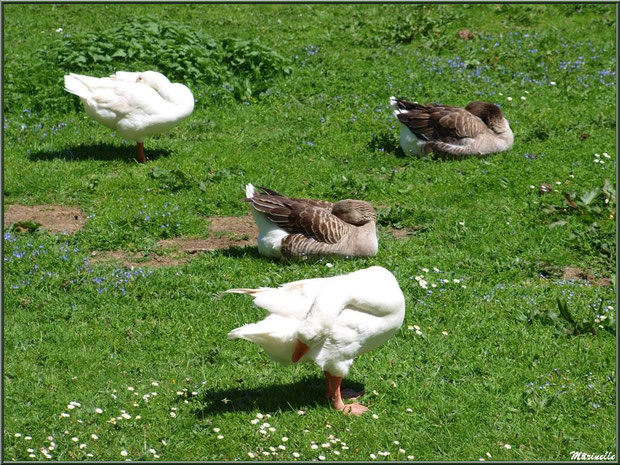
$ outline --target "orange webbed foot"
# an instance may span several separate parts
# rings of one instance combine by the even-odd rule
[[[369,411],[369,408],[364,406],[364,405],[358,403],[354,403],[352,404],[345,404],[345,406],[342,410],[343,413],[347,415],[353,415],[357,416],[361,415],[366,412]]]

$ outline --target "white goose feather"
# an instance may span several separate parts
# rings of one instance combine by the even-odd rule
[[[288,283],[276,288],[242,289],[231,289],[226,292],[247,294],[254,298],[254,304],[270,312],[268,316],[259,322],[245,325],[231,331],[228,335],[229,339],[241,338],[255,343],[262,347],[271,358],[280,363],[290,363],[297,340],[302,342],[310,348],[301,358],[299,362],[314,362],[323,370],[334,376],[344,377],[356,357],[382,345],[401,327],[405,313],[405,302],[403,294],[393,274],[384,268],[374,266],[344,275],[327,278],[310,279]]]
[[[154,71],[136,72],[119,71],[111,76],[100,78],[71,73],[64,77],[65,90],[79,97],[83,103],[87,114],[93,119],[103,125],[116,131],[122,138],[137,141],[140,155],[143,141],[147,137],[155,135],[170,129],[178,124],[192,113],[194,106],[194,96],[185,85],[171,82],[162,74]]]

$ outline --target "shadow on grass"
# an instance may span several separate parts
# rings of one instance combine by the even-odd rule
[[[254,245],[248,245],[246,246],[232,246],[214,251],[213,254],[225,257],[238,258],[255,258],[269,260],[269,258],[263,257],[258,251],[257,247]]]
[[[325,395],[325,378],[317,376],[305,378],[293,383],[285,384],[277,384],[251,389],[236,388],[216,390],[209,390],[203,393],[201,398],[203,405],[194,410],[194,414],[200,419],[213,415],[234,411],[255,412],[255,411],[268,412],[290,409],[296,411],[302,408],[317,405],[329,405],[329,401]],[[347,387],[359,391],[363,390],[363,385],[359,383],[345,379],[343,383],[343,388]]]
[[[403,158],[407,156],[406,155],[400,146],[400,143],[394,137],[393,132],[386,130],[373,134],[369,142],[368,143],[368,147],[372,150],[380,150],[393,155],[399,158]]]
[[[28,155],[31,161],[47,161],[57,159],[61,159],[67,161],[76,161],[97,160],[108,161],[115,160],[124,161],[128,163],[137,163],[137,149],[136,145],[125,145],[119,146],[107,144],[90,144],[57,150],[33,152]],[[154,160],[163,157],[171,156],[172,152],[165,150],[149,150],[145,147],[145,154],[148,160]]]
[[[297,256],[285,257],[281,259],[263,256],[259,253],[256,245],[249,245],[247,246],[232,246],[214,251],[213,253],[223,257],[242,258],[254,258],[282,265],[282,266],[291,265],[308,264],[313,265],[317,264],[320,265],[326,261],[348,261],[357,260],[364,264],[368,258],[362,257],[352,257],[346,258],[339,256],[330,256],[326,257],[316,256]]]
[[[408,158],[412,159],[417,158],[423,158],[427,157],[431,160],[437,162],[442,162],[457,161],[472,158],[486,158],[495,154],[475,155],[454,155],[438,153],[431,153],[425,156],[421,156],[407,155],[400,146],[400,142],[394,138],[392,132],[385,130],[373,135],[367,145],[372,150],[379,150],[389,154],[391,154],[398,158]]]

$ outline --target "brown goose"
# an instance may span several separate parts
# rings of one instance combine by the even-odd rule
[[[411,155],[423,155],[432,152],[440,156],[459,157],[470,155],[481,156],[508,150],[512,147],[514,136],[509,124],[498,106],[491,103],[474,101],[470,103],[464,108],[441,105],[422,105],[391,97],[390,104],[400,127],[400,144],[405,153]]]
[[[247,184],[245,201],[250,203],[253,216],[259,229],[258,240],[258,250],[261,255],[277,258],[297,256],[375,256],[378,250],[378,241],[376,231],[376,214],[374,209],[368,202],[348,199],[333,203],[319,200],[288,198],[271,190]]]

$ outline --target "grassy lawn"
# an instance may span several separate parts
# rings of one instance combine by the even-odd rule
[[[26,225],[5,228],[3,244],[4,348],[4,460],[353,460],[570,460],[570,451],[616,455],[616,226],[616,66],[615,5],[4,5],[4,207],[43,205],[79,207],[87,220],[84,227],[69,236]],[[353,419],[332,410],[324,394],[322,373],[313,365],[278,366],[250,342],[226,340],[229,330],[262,317],[249,298],[219,293],[231,287],[275,286],[292,280],[341,274],[378,264],[394,272],[406,297],[407,311],[403,327],[385,346],[356,360],[344,384],[367,389],[362,401],[372,412]],[[379,254],[370,259],[280,263],[261,258],[253,245],[188,255],[174,266],[155,266],[155,258],[167,258],[157,243],[164,239],[209,237],[207,217],[247,215],[249,206],[241,200],[247,181],[292,196],[336,200],[354,197],[372,202],[379,214]],[[194,113],[176,128],[144,142],[149,163],[135,162],[135,145],[87,118],[77,98],[62,90],[62,76],[69,71],[101,76],[120,70],[157,69],[192,88],[196,101]],[[405,157],[398,146],[398,132],[387,102],[390,96],[462,106],[475,99],[500,104],[516,136],[512,151],[486,158],[451,161]],[[141,255],[143,261],[134,266],[94,260],[93,252]],[[458,37],[463,28],[474,33],[470,41]]]

